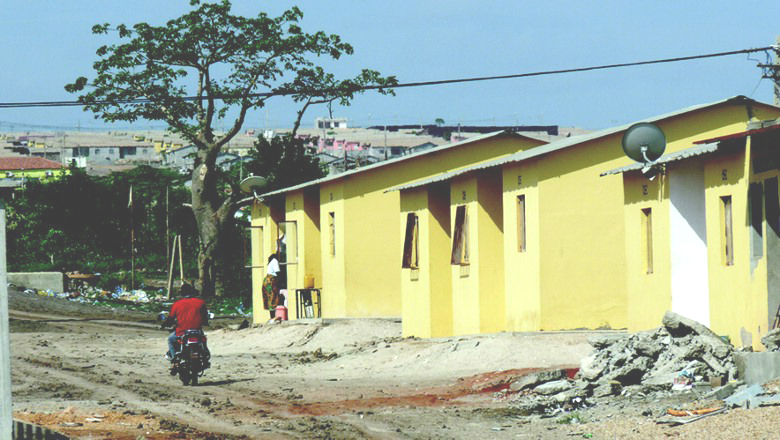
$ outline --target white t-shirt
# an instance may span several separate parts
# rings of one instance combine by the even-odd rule
[[[280,267],[278,262],[276,258],[274,258],[268,263],[267,268],[267,274],[275,276],[277,276],[278,272],[280,271]]]

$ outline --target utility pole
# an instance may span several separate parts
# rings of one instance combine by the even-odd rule
[[[758,67],[762,69],[762,78],[767,78],[773,81],[774,85],[774,103],[776,106],[780,106],[780,36],[778,36],[773,48],[774,52],[774,59],[772,64],[763,64],[759,63]]]
[[[773,72],[774,90],[774,102],[776,106],[780,106],[780,78],[779,74],[780,66],[780,36],[777,36],[774,51],[775,51],[774,58],[774,68]]]
[[[8,296],[6,263],[5,206],[0,201],[0,433],[4,433],[10,437],[12,430],[12,400],[11,385],[10,362],[10,332],[8,310]]]

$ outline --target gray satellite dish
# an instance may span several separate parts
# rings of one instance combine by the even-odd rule
[[[622,139],[622,147],[626,155],[634,161],[650,165],[656,161],[663,155],[666,145],[666,139],[662,130],[654,124],[641,122],[633,125],[627,129]]]
[[[257,201],[261,201],[257,194],[257,191],[267,186],[268,180],[260,176],[249,176],[241,181],[239,186],[242,192],[253,194]]]
[[[266,179],[262,177],[258,176],[249,176],[240,182],[240,187],[243,192],[248,193],[252,193],[265,187],[268,183]]]

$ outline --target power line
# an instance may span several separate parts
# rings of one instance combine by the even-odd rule
[[[744,54],[773,50],[778,50],[778,46],[767,46],[757,48],[680,57],[634,62],[612,64],[575,68],[551,70],[505,75],[453,79],[404,83],[388,86],[373,85],[355,88],[353,91],[406,88],[449,84],[521,78],[528,77],[582,72],[636,66],[677,62]],[[86,104],[78,101],[41,101],[33,102],[0,103],[0,108],[60,107],[73,106],[82,106]],[[220,95],[212,97],[212,99],[227,99],[256,98],[294,95],[295,91],[285,90],[271,92],[257,93],[242,95]],[[87,104],[143,104],[154,103],[152,99],[144,98],[137,99],[117,100],[98,100]],[[171,99],[182,101],[195,101],[209,99],[202,96],[184,96]],[[326,89],[316,92],[328,92],[332,90]]]

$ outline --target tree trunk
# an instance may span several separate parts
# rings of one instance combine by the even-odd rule
[[[199,234],[198,255],[197,259],[201,293],[204,297],[222,296],[221,283],[219,279],[223,251],[222,247],[225,224],[225,202],[218,193],[215,166],[217,150],[212,148],[200,148],[197,154],[192,177],[192,208],[195,218]]]

